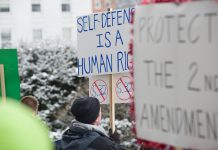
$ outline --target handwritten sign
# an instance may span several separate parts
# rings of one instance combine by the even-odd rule
[[[77,62],[78,66],[78,76],[84,76],[97,75],[119,73],[128,72],[129,68],[128,64],[130,59],[128,52],[128,46],[130,34],[130,26],[131,14],[134,10],[134,8],[126,8],[128,9],[115,10],[115,11],[99,13],[86,16],[82,16],[77,18],[77,26],[78,48],[78,58]]]
[[[109,87],[110,89],[110,76],[108,75],[104,75],[100,76],[93,76],[89,78],[89,95],[93,97],[95,97],[99,100],[101,104],[109,104],[110,96],[111,89],[110,91]]]
[[[121,74],[115,74],[114,77],[114,83],[112,83],[116,85],[112,86],[116,89],[114,89],[115,97],[115,103],[130,103],[131,101],[132,95],[133,97],[133,84],[129,73],[123,73]]]
[[[136,7],[136,12],[134,28],[134,62],[135,96],[136,126],[137,138],[144,139],[164,143],[171,144],[175,146],[186,148],[201,149],[217,149],[218,145],[218,66],[217,68],[218,60],[218,4],[214,1],[203,1],[201,2],[193,2],[181,4],[178,6],[174,4],[159,4],[142,6]]]
[[[10,49],[4,50],[0,49],[0,78],[1,76],[0,85],[0,97],[2,97],[2,100],[5,101],[8,97],[12,98],[16,100],[20,100],[20,84],[18,72],[18,66],[17,51],[14,49],[8,50]]]

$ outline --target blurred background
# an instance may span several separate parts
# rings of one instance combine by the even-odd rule
[[[64,40],[70,42],[74,46],[76,46],[76,17],[78,16],[90,14],[93,12],[100,12],[105,11],[109,8],[118,9],[122,8],[133,7],[140,0],[53,0],[55,1],[47,0],[0,0],[0,44],[2,48],[7,47],[14,47],[21,46],[24,44],[35,44],[41,41],[48,40]]]
[[[0,48],[16,48],[18,51],[19,67],[19,71],[21,86],[21,96],[32,95],[36,97],[40,103],[39,116],[49,127],[51,131],[49,136],[54,140],[59,139],[63,130],[66,128],[73,119],[71,115],[68,111],[74,99],[88,95],[88,78],[81,78],[77,77],[76,59],[77,47],[76,24],[76,17],[78,16],[105,11],[109,8],[118,9],[130,7],[134,7],[141,0],[0,0]],[[136,141],[131,131],[132,126],[129,115],[129,104],[116,104],[116,127],[121,135],[122,144],[129,147],[129,149],[137,149]],[[103,106],[103,118],[102,125],[107,131],[109,127],[109,106],[105,105]]]

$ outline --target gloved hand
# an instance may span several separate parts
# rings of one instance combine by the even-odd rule
[[[117,131],[116,129],[114,132],[115,133],[112,133],[112,129],[110,127],[109,132],[109,137],[114,141],[118,143],[120,143],[120,135]]]

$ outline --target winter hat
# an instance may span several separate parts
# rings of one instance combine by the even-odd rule
[[[98,99],[93,97],[86,97],[82,98],[76,99],[72,105],[71,109],[71,113],[74,115],[76,120],[83,123],[90,124],[94,122],[97,118],[99,114],[100,108],[100,104]]]

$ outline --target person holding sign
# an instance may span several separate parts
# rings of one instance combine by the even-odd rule
[[[100,127],[101,119],[101,112],[100,103],[98,99],[93,97],[83,97],[85,98],[80,98],[75,100],[71,108],[71,112],[75,118],[75,119],[71,124],[68,130],[67,130],[63,133],[62,138],[60,141],[56,141],[56,150],[83,150],[87,149],[104,150],[125,150],[125,148],[114,142],[112,138],[114,138],[116,141],[118,136],[114,136],[119,134],[115,132],[114,134],[110,134],[110,139],[107,135],[104,129]]]

